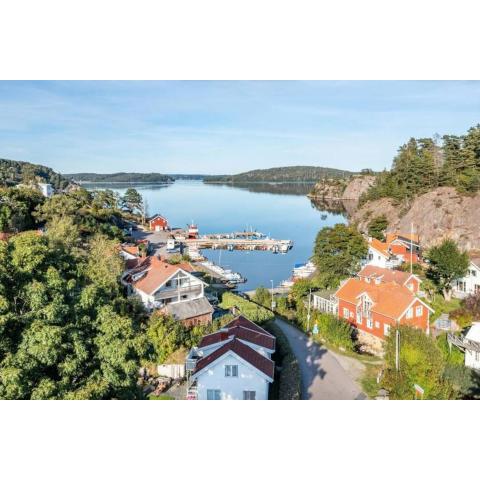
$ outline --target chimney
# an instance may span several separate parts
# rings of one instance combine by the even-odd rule
[[[220,333],[220,341],[224,341],[228,339],[229,336],[228,331],[221,330]]]

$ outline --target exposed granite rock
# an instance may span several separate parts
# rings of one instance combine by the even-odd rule
[[[354,200],[358,201],[361,195],[365,192],[372,186],[375,181],[375,176],[371,175],[362,175],[354,178],[350,181],[343,192],[342,196],[342,200]]]
[[[361,231],[366,232],[371,219],[384,214],[388,221],[388,231],[394,232],[396,231],[409,232],[413,222],[414,232],[418,234],[423,247],[428,247],[439,243],[446,238],[454,239],[462,249],[471,250],[480,248],[480,193],[473,196],[460,195],[453,187],[441,187],[415,198],[411,205],[394,205],[391,199],[382,199],[368,202],[354,212],[350,217],[350,221],[356,223]]]

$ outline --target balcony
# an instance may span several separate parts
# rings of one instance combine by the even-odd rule
[[[186,286],[179,286],[162,288],[160,291],[155,294],[155,300],[160,301],[165,299],[172,298],[184,295],[188,295],[192,297],[199,297],[202,293],[202,285],[188,285]]]

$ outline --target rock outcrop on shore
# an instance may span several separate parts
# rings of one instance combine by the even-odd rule
[[[466,250],[480,249],[480,193],[471,196],[461,195],[453,187],[440,187],[417,197],[408,205],[403,204],[395,205],[392,199],[386,198],[368,202],[356,209],[350,216],[350,221],[356,223],[361,231],[366,232],[370,221],[377,216],[385,215],[388,221],[387,231],[395,232],[396,231],[409,232],[413,222],[414,232],[419,235],[422,246],[427,248],[440,242],[447,237],[457,242],[460,247]]]
[[[375,180],[375,176],[371,175],[359,175],[354,177],[349,181],[334,179],[326,181],[318,182],[311,191],[308,196],[313,199],[332,200],[340,201],[345,200],[354,201],[358,201],[361,195],[368,190]]]
[[[375,176],[371,175],[361,175],[353,178],[348,184],[343,192],[342,196],[342,200],[351,200],[358,201],[363,193],[364,193],[372,186],[375,181]]]

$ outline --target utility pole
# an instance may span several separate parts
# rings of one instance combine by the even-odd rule
[[[413,271],[413,221],[411,224],[411,229],[410,248],[410,272],[412,275]]]
[[[395,364],[396,370],[398,373],[399,369],[399,359],[400,339],[400,333],[397,324],[396,337],[395,356]]]

